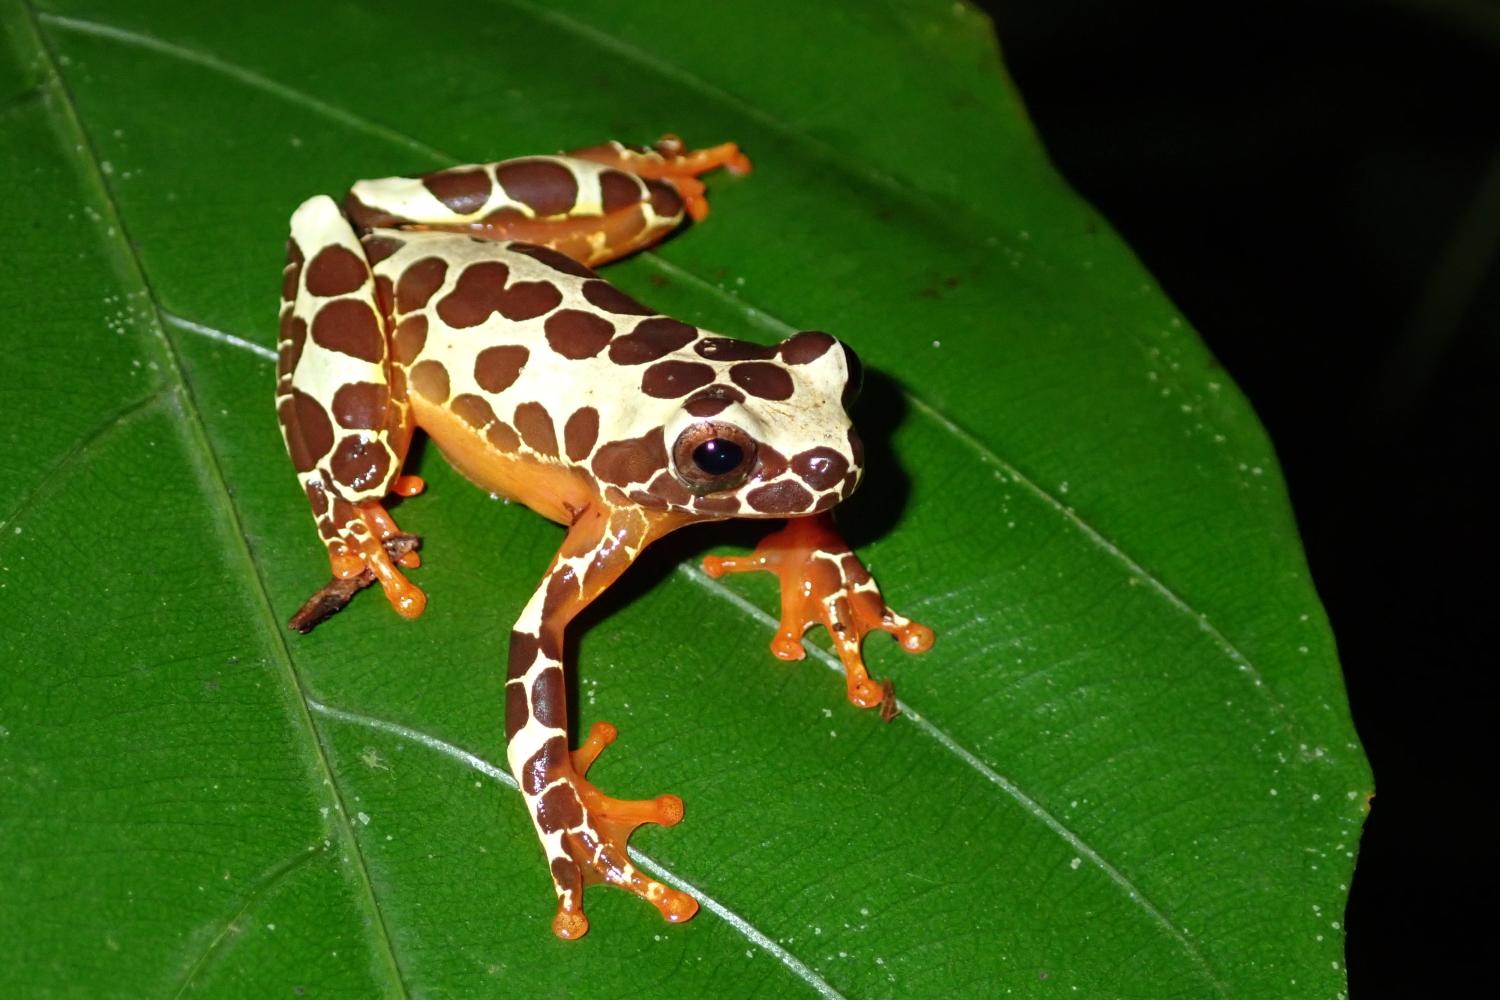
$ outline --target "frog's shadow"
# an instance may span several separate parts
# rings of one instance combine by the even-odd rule
[[[865,449],[864,475],[861,487],[835,510],[840,530],[856,553],[865,545],[892,530],[899,521],[910,492],[910,480],[893,453],[890,439],[907,414],[908,403],[899,383],[884,373],[866,368],[862,393],[851,414]],[[699,565],[708,550],[725,545],[748,550],[782,521],[739,519],[683,529],[655,543],[643,552],[622,579],[603,593],[571,623],[564,649],[570,732],[579,733],[579,679],[577,659],[582,637],[598,622],[618,613],[668,577],[680,565]],[[775,582],[768,576],[761,585],[769,587]]]

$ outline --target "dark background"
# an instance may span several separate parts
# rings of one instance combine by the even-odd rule
[[[1496,886],[1492,831],[1495,695],[1479,631],[1494,620],[1490,525],[1481,523],[1479,476],[1493,457],[1500,289],[1500,6],[1481,0],[1311,0],[1234,5],[1106,0],[985,0],[1016,83],[1058,170],[1121,231],[1250,398],[1276,444],[1317,585],[1333,622],[1357,727],[1375,771],[1377,793],[1361,847],[1346,920],[1351,996],[1446,996],[1490,966]]]

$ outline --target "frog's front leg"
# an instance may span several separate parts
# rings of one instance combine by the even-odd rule
[[[765,537],[749,557],[706,556],[703,569],[714,579],[730,573],[768,571],[777,574],[781,583],[781,621],[771,645],[772,653],[782,660],[801,660],[805,655],[802,639],[808,629],[819,622],[828,629],[846,671],[849,700],[863,708],[878,706],[886,697],[886,688],[870,679],[860,653],[864,636],[877,629],[890,633],[908,653],[921,653],[932,647],[933,630],[899,615],[886,605],[877,584],[837,531],[830,512],[789,520],[784,528]]]
[[[642,874],[629,860],[625,844],[635,828],[644,823],[672,826],[682,818],[682,801],[672,794],[645,801],[617,800],[604,795],[583,777],[594,759],[615,737],[614,727],[600,722],[577,753],[568,752],[563,655],[564,630],[569,622],[628,567],[640,550],[666,527],[650,523],[647,514],[636,508],[612,508],[600,502],[575,519],[551,567],[518,620],[511,636],[506,701],[507,755],[547,857],[559,904],[552,928],[559,937],[574,939],[588,931],[582,897],[585,884],[604,882],[630,891],[655,905],[669,922],[687,921],[697,910],[696,900]]]

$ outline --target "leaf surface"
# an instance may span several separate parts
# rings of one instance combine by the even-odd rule
[[[1348,716],[1333,642],[1306,569],[1273,452],[1248,405],[1119,239],[1048,167],[980,16],[949,3],[716,5],[491,3],[336,9],[311,21],[304,4],[247,8],[58,0],[35,7],[6,3],[0,77],[7,321],[6,476],[0,483],[0,839],[6,859],[0,937],[25,994],[263,994],[300,988],[323,995],[835,995],[1334,996],[1344,989],[1340,922],[1371,779]],[[505,638],[561,536],[555,525],[473,490],[428,447],[416,463],[430,490],[399,509],[402,526],[423,536],[428,613],[411,625],[370,595],[306,638],[281,625],[327,570],[278,435],[271,402],[276,295],[286,215],[304,197],[381,176],[619,139],[645,142],[671,130],[699,145],[734,138],[755,158],[753,176],[711,179],[712,217],[609,275],[663,312],[750,340],[825,327],[853,344],[873,373],[856,416],[871,451],[865,486],[842,519],[894,606],[937,629],[938,645],[919,659],[872,639],[871,672],[894,677],[906,713],[889,727],[846,704],[824,645],[792,667],[768,656],[776,597],[769,577],[712,582],[693,567],[706,546],[752,542],[745,531],[697,528],[659,545],[573,629],[578,719],[615,721],[623,735],[594,773],[614,795],[682,794],[687,821],[635,837],[642,858],[704,899],[701,916],[677,928],[619,892],[590,891],[591,935],[573,946],[550,937],[551,889],[520,798],[503,786],[501,716]]]

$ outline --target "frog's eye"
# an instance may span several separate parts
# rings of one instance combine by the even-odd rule
[[[721,421],[706,421],[689,426],[679,437],[672,451],[678,478],[692,492],[701,495],[733,489],[745,482],[755,464],[756,442],[739,427]]]

